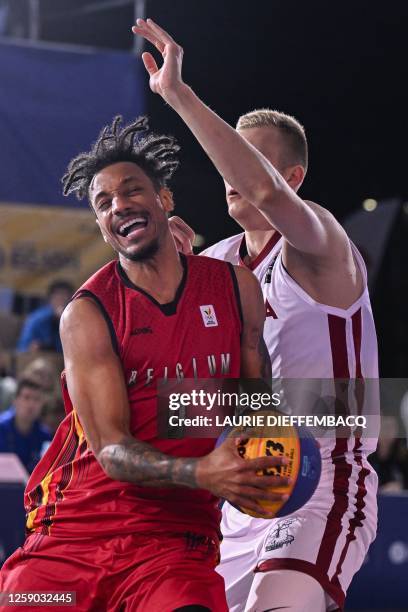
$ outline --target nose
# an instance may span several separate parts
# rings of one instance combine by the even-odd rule
[[[130,207],[130,203],[129,201],[124,195],[120,194],[117,194],[113,197],[112,202],[112,210],[113,214],[119,215],[127,211]]]

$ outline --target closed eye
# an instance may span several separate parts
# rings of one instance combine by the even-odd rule
[[[110,206],[111,202],[110,200],[102,200],[98,205],[98,210],[104,210],[108,208]]]

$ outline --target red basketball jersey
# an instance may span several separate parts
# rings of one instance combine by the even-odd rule
[[[198,457],[209,453],[214,447],[215,439],[160,439],[157,430],[157,380],[165,378],[237,378],[240,372],[240,335],[242,326],[239,293],[234,271],[231,265],[214,259],[197,257],[183,257],[184,275],[173,302],[161,305],[143,290],[133,285],[117,261],[110,262],[89,279],[77,292],[74,299],[86,296],[95,300],[108,325],[114,349],[121,359],[130,406],[132,435],[173,456]],[[26,489],[25,504],[28,515],[27,530],[60,537],[84,537],[150,530],[193,531],[211,535],[218,530],[219,514],[216,498],[206,491],[186,488],[149,488],[112,480],[105,474],[91,450],[65,385],[63,385],[67,416],[61,424],[48,450],[32,474]]]

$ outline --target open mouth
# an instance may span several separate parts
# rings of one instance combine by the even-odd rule
[[[228,196],[229,198],[233,197],[240,196],[239,192],[237,192],[237,191],[233,189],[229,189],[228,192]]]
[[[119,236],[124,237],[128,237],[132,235],[141,230],[145,229],[148,223],[148,218],[144,215],[138,215],[124,222],[117,228],[117,232]]]

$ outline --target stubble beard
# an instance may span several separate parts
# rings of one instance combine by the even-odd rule
[[[135,262],[145,262],[153,258],[157,253],[159,249],[159,242],[158,238],[154,238],[150,243],[146,245],[136,252],[132,253],[125,251],[120,251],[121,255],[130,261]]]

